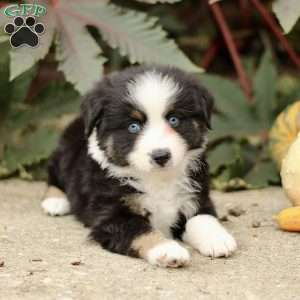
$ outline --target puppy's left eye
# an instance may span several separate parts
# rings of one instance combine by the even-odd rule
[[[179,118],[175,116],[172,116],[168,117],[168,122],[171,126],[172,127],[174,128],[179,126],[180,122]]]
[[[128,130],[129,132],[134,134],[138,133],[141,129],[141,125],[139,123],[135,122],[133,123],[132,123],[128,126]]]

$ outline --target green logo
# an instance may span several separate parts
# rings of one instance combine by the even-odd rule
[[[4,13],[7,17],[25,16],[29,15],[33,15],[37,17],[43,16],[46,15],[46,7],[42,5],[38,4],[23,4],[17,5],[19,4],[13,4],[15,5],[11,5],[5,8]]]
[[[27,46],[33,48],[39,45],[40,36],[45,32],[45,26],[42,22],[38,22],[38,18],[45,15],[47,11],[45,6],[39,4],[33,3],[35,4],[16,4],[7,6],[4,10],[4,14],[9,17],[14,19],[5,25],[4,30],[10,37],[10,43],[13,48],[17,48],[23,46]]]

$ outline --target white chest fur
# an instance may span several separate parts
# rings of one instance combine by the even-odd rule
[[[153,228],[157,229],[163,232],[166,236],[170,237],[171,233],[170,228],[175,225],[178,218],[179,212],[183,213],[188,219],[195,214],[197,209],[197,204],[193,199],[195,196],[195,188],[191,186],[191,184],[188,178],[174,179],[170,179],[170,174],[166,174],[163,176],[160,174],[153,174],[151,177],[143,178],[142,179],[138,188],[145,193],[135,199],[135,205],[138,206],[141,211],[145,211],[150,213],[149,217]]]

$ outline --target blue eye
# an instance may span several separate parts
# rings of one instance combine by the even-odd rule
[[[128,130],[129,132],[134,134],[139,132],[141,129],[141,125],[138,123],[132,123],[128,126]]]
[[[179,118],[175,117],[176,116],[172,116],[168,118],[168,121],[171,126],[175,128],[176,126],[177,128],[180,122]]]

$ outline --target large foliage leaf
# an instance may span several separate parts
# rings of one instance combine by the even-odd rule
[[[85,93],[102,74],[105,60],[101,55],[101,49],[87,31],[85,27],[89,25],[97,28],[106,42],[113,48],[118,48],[121,54],[128,56],[131,63],[153,63],[173,65],[191,72],[198,72],[202,70],[194,65],[178,48],[174,41],[167,38],[167,34],[157,23],[158,19],[136,11],[123,9],[106,1],[82,0],[71,1],[67,0],[54,1],[45,0],[41,2],[47,5],[47,14],[38,20],[45,24],[46,30],[40,40],[40,46],[33,49],[22,47],[11,50],[10,80],[14,79],[25,71],[30,69],[36,62],[45,57],[50,48],[55,32],[58,32],[56,57],[59,61],[59,70],[63,71],[67,80],[73,83],[78,91]],[[173,3],[181,0],[147,0],[148,3],[163,2]],[[8,18],[1,17],[0,23]]]
[[[211,139],[217,139],[224,136],[245,137],[255,134],[259,129],[259,125],[255,119],[252,111],[253,107],[247,102],[245,97],[239,86],[235,82],[213,75],[204,74],[199,76],[202,83],[204,85],[208,88],[213,95],[215,100],[215,108],[219,113],[213,116],[212,124],[213,130],[211,133]]]
[[[242,91],[236,82],[228,80],[216,75],[204,74],[199,76],[201,83],[207,87],[213,95],[216,101],[215,105],[217,110],[230,117],[234,117],[238,113],[245,115],[249,115],[249,109],[248,105],[245,105],[247,102],[245,97]]]
[[[33,65],[32,67],[20,75],[11,82],[10,83],[10,91],[11,89],[10,97],[10,101],[14,103],[21,103],[26,99],[28,92],[33,80],[37,73],[38,69],[37,65]]]
[[[43,127],[37,129],[37,130],[26,135],[26,138],[22,139],[22,143],[18,144],[13,144],[9,145],[4,148],[4,152],[0,161],[0,177],[4,177],[16,171],[20,168],[37,163],[44,159],[48,158],[57,141],[58,136],[56,131],[52,129]]]
[[[0,43],[6,42],[9,41],[9,37],[7,36],[0,36]]]
[[[215,107],[218,113],[214,115],[212,120],[213,130],[211,134],[211,139],[218,139],[226,136],[230,136],[236,138],[248,138],[252,136],[259,136],[270,127],[274,117],[274,107],[276,95],[276,89],[277,75],[276,68],[272,59],[271,51],[267,50],[262,58],[257,71],[254,76],[254,103],[247,102],[243,92],[237,83],[217,76],[206,74],[199,75],[201,81],[210,91],[213,95],[215,100]]]
[[[234,147],[232,143],[222,143],[209,152],[208,161],[210,167],[210,171],[212,174],[216,174],[219,170],[222,167],[231,165],[235,162],[237,158],[237,154]]]
[[[4,115],[9,106],[10,93],[9,84],[8,77],[9,79],[9,51],[10,47],[9,43],[1,43],[0,46],[0,54],[1,52],[0,59],[0,107],[1,105],[0,114],[0,126]]]
[[[276,69],[272,57],[271,51],[267,50],[263,56],[261,62],[257,71],[255,75],[254,82],[254,98],[256,103],[255,105],[257,113],[262,129],[268,129],[271,125],[272,118],[276,93],[276,86],[277,78]]]
[[[264,151],[258,147],[252,146],[246,143],[241,143],[237,141],[232,141],[219,144],[212,150],[208,154],[208,159],[213,177],[212,183],[215,188],[225,190],[232,190],[244,188],[260,188],[265,187],[271,184],[279,184],[279,175],[275,165],[272,161],[263,155]]]
[[[63,71],[68,81],[73,83],[75,87],[79,92],[84,93],[91,89],[95,81],[99,80],[103,72],[103,64],[105,60],[101,55],[100,57],[101,50],[92,37],[88,33],[85,27],[85,24],[78,22],[76,18],[68,15],[62,15],[62,10],[55,8],[56,15],[60,25],[59,28],[59,33],[57,43],[56,56],[59,63],[59,70]]]
[[[176,66],[190,72],[198,72],[202,70],[193,64],[178,48],[174,41],[166,38],[166,33],[157,23],[157,18],[147,16],[146,14],[131,10],[122,10],[118,7],[112,4],[104,4],[100,2],[85,2],[77,1],[71,4],[69,1],[62,0],[64,14],[72,15],[85,24],[92,25],[99,29],[104,40],[113,48],[118,48],[122,55],[127,55],[131,63],[152,63],[172,65]]]
[[[246,182],[255,188],[260,188],[268,186],[271,183],[279,183],[280,181],[278,171],[274,162],[269,160],[265,161],[263,161],[257,162],[244,178]]]
[[[273,4],[273,10],[277,17],[285,33],[289,33],[297,21],[300,16],[300,9],[299,0],[276,0]]]
[[[0,125],[5,121],[6,115],[14,104],[22,102],[26,97],[30,86],[33,79],[36,74],[37,68],[38,67],[34,66],[30,69],[11,82],[9,80],[9,63],[10,61],[9,56],[9,52],[11,48],[8,42],[0,44],[0,54],[1,52],[0,61],[0,103],[1,107],[0,114]],[[1,126],[0,131],[1,133]]]
[[[0,152],[0,177],[5,177],[25,167],[39,162],[49,157],[54,148],[61,129],[70,118],[65,118],[78,111],[79,107],[79,96],[70,85],[58,84],[51,84],[38,95],[38,101],[29,106],[16,107],[10,112],[10,116],[6,120],[2,127],[1,136],[1,141],[5,147]],[[60,125],[63,121],[63,126]]]

